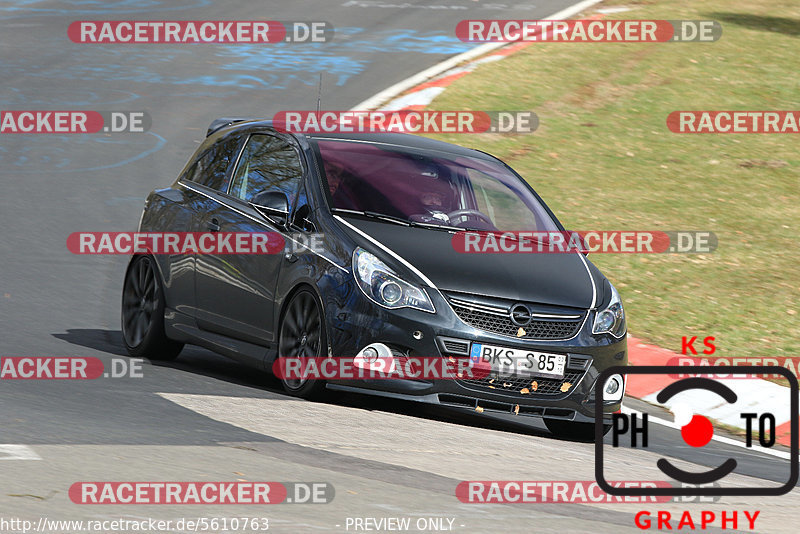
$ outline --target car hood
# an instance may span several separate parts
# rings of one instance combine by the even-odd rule
[[[345,221],[410,263],[436,285],[440,290],[476,294],[537,303],[587,309],[595,303],[595,285],[590,275],[589,264],[579,253],[552,253],[490,254],[457,252],[452,245],[452,232],[410,227],[346,216]]]

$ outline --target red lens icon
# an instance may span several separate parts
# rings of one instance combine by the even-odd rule
[[[708,444],[712,439],[714,432],[713,427],[709,419],[701,415],[694,415],[689,423],[685,425],[681,428],[681,435],[684,441],[689,445],[693,447],[702,447]]]

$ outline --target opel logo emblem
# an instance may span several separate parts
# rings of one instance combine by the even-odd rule
[[[512,323],[518,326],[524,326],[528,325],[531,321],[531,314],[528,308],[523,304],[515,304],[510,311],[510,316]]]

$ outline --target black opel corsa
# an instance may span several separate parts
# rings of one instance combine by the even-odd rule
[[[487,376],[448,380],[402,379],[331,381],[282,379],[287,393],[310,398],[326,388],[367,393],[490,412],[542,417],[553,434],[586,440],[594,435],[594,387],[598,374],[607,367],[627,364],[625,316],[619,294],[602,273],[580,253],[468,254],[453,249],[453,234],[464,231],[564,231],[560,222],[528,184],[507,165],[486,153],[411,135],[388,133],[358,134],[295,134],[283,132],[269,121],[250,119],[218,119],[210,125],[206,138],[170,188],[154,190],[146,199],[139,232],[279,232],[291,243],[304,234],[317,235],[317,247],[293,247],[280,254],[260,255],[161,254],[132,256],[125,277],[122,304],[123,339],[130,355],[159,359],[175,359],[185,343],[199,345],[267,371],[279,357],[349,357],[380,354],[451,358],[504,354],[506,361],[542,360],[546,366],[521,371],[496,362]],[[625,386],[623,377],[614,374],[603,384],[606,431],[612,413],[620,408]]]

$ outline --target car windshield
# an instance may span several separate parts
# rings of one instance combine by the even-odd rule
[[[556,223],[528,187],[504,165],[492,161],[444,152],[384,144],[340,140],[318,139],[316,142],[333,212],[359,214],[398,223],[424,226],[492,231],[558,231]]]

